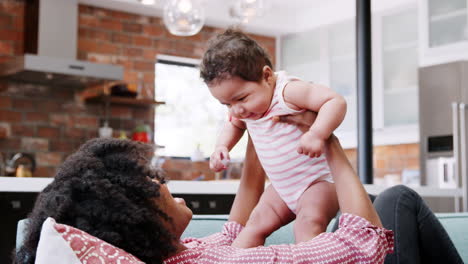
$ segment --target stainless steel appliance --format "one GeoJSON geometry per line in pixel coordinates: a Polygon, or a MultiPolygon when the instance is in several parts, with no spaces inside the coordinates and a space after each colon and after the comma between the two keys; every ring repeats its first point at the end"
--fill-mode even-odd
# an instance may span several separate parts
{"type": "Polygon", "coordinates": [[[461,188],[463,192],[461,205],[459,199],[455,199],[455,209],[460,208],[464,211],[468,211],[468,160],[467,145],[468,120],[466,120],[468,99],[468,61],[459,61],[445,64],[424,67],[419,69],[419,108],[420,152],[420,164],[422,184],[437,187],[444,187],[439,178],[446,179],[448,183],[452,174],[456,187],[461,188]],[[434,168],[433,164],[442,164],[453,157],[453,173],[443,168],[434,168]]]}

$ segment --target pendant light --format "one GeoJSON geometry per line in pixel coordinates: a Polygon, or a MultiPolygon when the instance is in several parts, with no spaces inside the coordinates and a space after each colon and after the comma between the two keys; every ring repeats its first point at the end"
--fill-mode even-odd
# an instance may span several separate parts
{"type": "Polygon", "coordinates": [[[253,17],[259,17],[263,15],[265,10],[265,5],[264,0],[235,0],[231,6],[229,12],[231,16],[236,19],[241,23],[245,24],[249,22],[253,17]]]}
{"type": "Polygon", "coordinates": [[[156,4],[156,0],[140,0],[140,2],[144,5],[154,5],[156,4]]]}
{"type": "Polygon", "coordinates": [[[200,0],[167,0],[164,9],[163,20],[165,25],[171,34],[179,36],[191,36],[196,34],[200,31],[204,24],[205,18],[205,12],[200,0]]]}

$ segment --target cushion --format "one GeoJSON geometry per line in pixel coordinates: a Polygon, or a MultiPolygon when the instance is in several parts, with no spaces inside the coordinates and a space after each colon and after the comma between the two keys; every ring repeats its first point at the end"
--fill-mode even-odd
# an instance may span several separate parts
{"type": "Polygon", "coordinates": [[[458,252],[465,263],[468,263],[468,213],[438,213],[436,215],[449,235],[455,246],[458,252]]]}
{"type": "Polygon", "coordinates": [[[145,264],[143,262],[127,252],[89,234],[76,228],[66,225],[56,223],[54,219],[49,217],[43,224],[37,251],[36,264],[43,264],[64,263],[79,264],[83,263],[90,264],[106,263],[111,264],[145,264]]]}

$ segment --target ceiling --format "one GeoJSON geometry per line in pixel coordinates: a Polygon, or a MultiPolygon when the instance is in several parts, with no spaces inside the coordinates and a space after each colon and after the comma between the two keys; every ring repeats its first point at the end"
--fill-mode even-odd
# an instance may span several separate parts
{"type": "MultiPolygon", "coordinates": [[[[259,34],[273,36],[279,36],[297,32],[301,32],[322,25],[353,18],[355,13],[355,0],[265,0],[267,7],[267,11],[263,16],[255,18],[246,25],[244,29],[246,31],[259,34]]],[[[154,16],[161,16],[163,4],[165,0],[158,0],[155,6],[146,6],[139,3],[138,0],[77,0],[81,3],[112,9],[154,16]]],[[[206,25],[221,27],[226,27],[236,23],[234,19],[229,16],[229,6],[235,0],[201,0],[206,9],[206,25]]],[[[388,9],[403,5],[416,5],[418,0],[372,0],[372,12],[378,12],[381,10],[388,9]]]]}

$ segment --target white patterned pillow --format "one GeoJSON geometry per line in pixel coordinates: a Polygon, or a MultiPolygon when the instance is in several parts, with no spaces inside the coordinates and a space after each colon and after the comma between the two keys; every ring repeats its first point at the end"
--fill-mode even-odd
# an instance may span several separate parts
{"type": "Polygon", "coordinates": [[[66,225],[56,223],[54,219],[49,217],[43,224],[36,255],[36,264],[52,264],[56,263],[87,264],[144,264],[143,262],[127,252],[89,234],[76,228],[66,225]]]}

